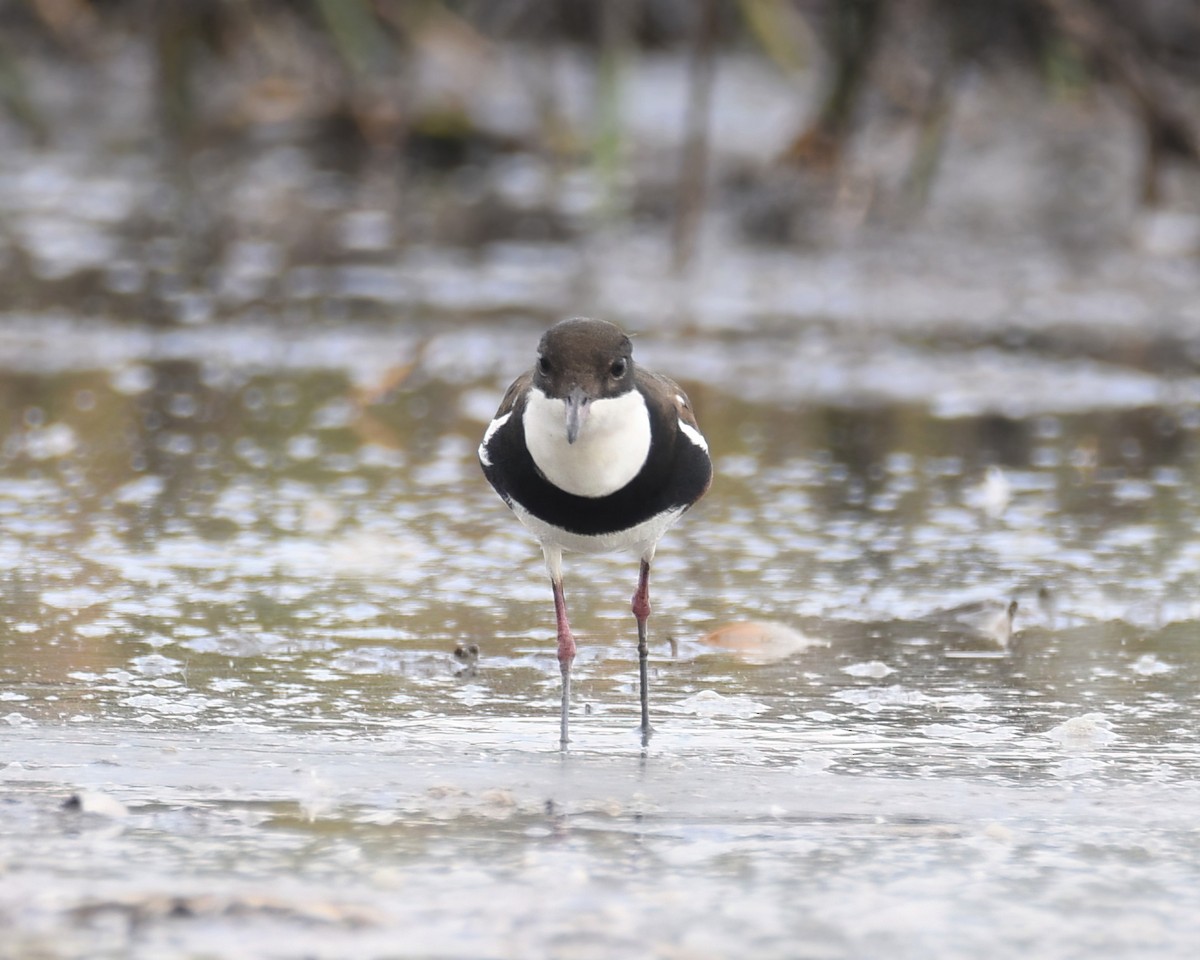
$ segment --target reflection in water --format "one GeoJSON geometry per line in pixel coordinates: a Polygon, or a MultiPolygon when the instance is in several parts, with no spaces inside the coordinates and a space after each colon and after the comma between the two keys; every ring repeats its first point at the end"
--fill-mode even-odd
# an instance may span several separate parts
{"type": "MultiPolygon", "coordinates": [[[[307,724],[346,716],[366,677],[391,677],[392,697],[409,706],[387,718],[428,710],[428,685],[454,683],[459,645],[479,646],[472,677],[485,686],[488,709],[527,710],[527,696],[544,698],[555,673],[540,641],[539,579],[475,474],[473,442],[486,385],[388,373],[382,390],[367,390],[335,371],[273,372],[175,358],[105,370],[9,379],[5,477],[10,517],[6,622],[22,631],[23,656],[3,663],[8,680],[61,685],[61,697],[111,670],[126,683],[140,683],[147,654],[159,657],[151,683],[191,688],[188,713],[218,721],[254,715],[307,724]],[[283,700],[256,684],[236,699],[212,696],[211,684],[237,679],[261,660],[291,692],[283,700]],[[187,677],[171,680],[162,663],[187,663],[187,677]]],[[[1191,618],[1189,540],[1197,504],[1188,484],[1196,438],[1177,411],[940,420],[911,407],[786,409],[736,402],[711,383],[694,390],[719,462],[717,494],[662,562],[676,585],[671,635],[685,642],[734,619],[773,619],[821,636],[848,629],[869,648],[887,645],[960,678],[964,664],[941,657],[950,646],[1006,647],[1005,611],[1017,600],[1013,653],[987,669],[1006,669],[1036,649],[1029,683],[1078,682],[1076,655],[1055,656],[1067,629],[1084,631],[1086,656],[1102,655],[1106,623],[1123,621],[1154,633],[1191,618]]],[[[628,644],[604,598],[620,594],[612,563],[584,557],[589,590],[581,599],[581,622],[592,621],[580,672],[594,709],[620,709],[604,689],[626,683],[628,644]]],[[[93,708],[164,722],[178,704],[132,698],[92,698],[93,708]]],[[[680,678],[729,666],[684,645],[681,657],[659,668],[680,678]]],[[[797,657],[784,677],[758,676],[759,695],[786,696],[801,667],[797,657]]],[[[803,670],[849,657],[847,639],[825,651],[805,651],[803,670]]],[[[478,711],[482,704],[459,689],[440,709],[478,711]]]]}
{"type": "MultiPolygon", "coordinates": [[[[536,605],[539,579],[479,482],[472,458],[479,417],[493,388],[395,365],[373,390],[335,370],[272,371],[201,360],[168,359],[6,379],[4,464],[9,564],[5,622],[22,627],[24,650],[43,654],[4,659],[7,676],[70,685],[63,644],[87,661],[124,667],[151,637],[163,656],[182,644],[193,680],[209,655],[252,657],[286,651],[298,684],[364,647],[378,651],[370,670],[426,680],[454,676],[456,646],[479,645],[479,674],[500,681],[509,670],[547,672],[552,665],[529,628],[544,621],[536,605]]],[[[739,402],[713,382],[692,386],[718,462],[717,495],[663,558],[665,574],[677,583],[672,635],[683,642],[738,618],[818,625],[816,634],[862,624],[932,625],[936,646],[979,639],[1006,647],[1005,613],[1016,600],[1014,657],[1037,632],[1054,648],[1066,629],[1092,630],[1118,620],[1154,634],[1192,619],[1190,541],[1197,505],[1191,484],[1197,428],[1185,409],[945,420],[908,406],[794,409],[739,402]]],[[[602,558],[582,558],[591,590],[581,597],[581,616],[592,620],[591,655],[581,666],[620,683],[628,644],[604,598],[620,594],[615,567],[602,558]]],[[[868,642],[894,642],[899,626],[868,642]]],[[[521,702],[519,681],[500,683],[521,702]]],[[[1053,659],[1042,659],[1037,672],[1054,672],[1053,659]]]]}

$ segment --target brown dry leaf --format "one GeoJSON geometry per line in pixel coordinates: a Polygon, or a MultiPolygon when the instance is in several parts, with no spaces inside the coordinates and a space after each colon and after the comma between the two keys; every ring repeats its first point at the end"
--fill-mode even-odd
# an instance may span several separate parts
{"type": "Polygon", "coordinates": [[[760,662],[780,660],[814,646],[828,646],[828,640],[809,636],[781,623],[770,621],[744,621],[727,624],[709,633],[699,641],[705,645],[719,648],[760,662]]]}
{"type": "Polygon", "coordinates": [[[393,365],[386,369],[382,377],[374,383],[355,386],[351,389],[351,400],[360,408],[372,405],[379,402],[387,395],[400,387],[409,378],[420,360],[420,350],[418,356],[410,362],[393,365]]]}

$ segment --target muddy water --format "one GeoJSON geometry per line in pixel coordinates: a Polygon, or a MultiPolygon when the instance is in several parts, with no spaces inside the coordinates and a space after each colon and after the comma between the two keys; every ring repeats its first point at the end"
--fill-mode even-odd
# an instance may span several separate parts
{"type": "Polygon", "coordinates": [[[1190,956],[1200,934],[1197,552],[1200,391],[1187,374],[999,347],[840,338],[814,327],[638,338],[638,355],[686,383],[715,454],[715,488],[661,545],[654,586],[651,746],[638,749],[631,559],[574,558],[566,585],[580,639],[572,752],[558,754],[552,608],[538,553],[480,477],[474,447],[509,378],[526,364],[541,325],[527,321],[321,327],[200,326],[156,333],[108,322],[13,318],[0,337],[2,588],[0,592],[0,956],[713,956],[1012,956],[1190,956]],[[772,625],[740,643],[712,643],[709,633],[748,620],[772,625]]]}

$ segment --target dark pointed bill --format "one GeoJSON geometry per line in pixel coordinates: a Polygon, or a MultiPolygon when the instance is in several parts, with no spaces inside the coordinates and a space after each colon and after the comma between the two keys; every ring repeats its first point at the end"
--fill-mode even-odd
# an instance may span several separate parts
{"type": "Polygon", "coordinates": [[[573,444],[576,440],[583,425],[587,419],[590,409],[591,398],[579,387],[575,385],[564,399],[567,437],[568,443],[573,444]]]}

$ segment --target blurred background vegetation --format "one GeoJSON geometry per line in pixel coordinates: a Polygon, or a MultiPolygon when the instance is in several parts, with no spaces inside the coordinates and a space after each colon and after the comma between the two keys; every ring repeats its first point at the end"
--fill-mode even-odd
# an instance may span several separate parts
{"type": "Polygon", "coordinates": [[[73,301],[104,310],[132,295],[151,319],[196,321],[224,311],[195,290],[218,290],[237,303],[295,298],[321,278],[296,268],[337,262],[384,263],[429,245],[473,251],[495,243],[568,244],[661,238],[665,264],[686,274],[705,244],[765,247],[799,254],[878,239],[901,244],[925,230],[970,243],[1045,243],[1080,263],[1113,246],[1194,259],[1200,254],[1200,5],[1193,0],[104,0],[3,0],[0,10],[0,271],[10,309],[73,301]]]}

